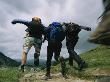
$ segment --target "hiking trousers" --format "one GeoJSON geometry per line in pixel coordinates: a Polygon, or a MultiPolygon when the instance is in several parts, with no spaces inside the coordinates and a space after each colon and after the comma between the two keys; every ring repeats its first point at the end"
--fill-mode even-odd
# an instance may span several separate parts
{"type": "Polygon", "coordinates": [[[60,42],[48,42],[47,51],[47,60],[46,64],[47,70],[46,69],[47,73],[46,74],[47,76],[50,75],[51,62],[53,54],[54,54],[54,57],[57,62],[59,58],[62,45],[62,43],[60,42]]]}
{"type": "Polygon", "coordinates": [[[70,41],[66,41],[66,44],[69,55],[69,62],[70,66],[73,66],[73,61],[74,59],[77,63],[79,65],[82,61],[81,57],[78,55],[77,54],[74,50],[74,48],[76,44],[78,41],[78,39],[75,40],[71,42],[70,41]]]}

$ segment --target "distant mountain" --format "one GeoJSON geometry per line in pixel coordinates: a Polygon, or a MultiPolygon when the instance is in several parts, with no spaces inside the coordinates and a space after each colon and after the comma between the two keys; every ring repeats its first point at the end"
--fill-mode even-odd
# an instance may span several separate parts
{"type": "MultiPolygon", "coordinates": [[[[26,65],[29,66],[34,66],[34,59],[27,59],[26,65]]],[[[45,67],[46,65],[46,60],[44,59],[40,59],[39,65],[45,67]]],[[[15,59],[16,61],[21,63],[21,59],[15,59]]],[[[54,60],[52,60],[52,65],[54,62],[54,60]]]]}
{"type": "MultiPolygon", "coordinates": [[[[34,59],[27,59],[27,61],[26,65],[30,66],[34,66],[34,59]]],[[[40,59],[40,60],[39,64],[42,66],[45,66],[46,64],[46,60],[40,59]]],[[[21,59],[15,59],[16,61],[21,63],[21,59]]]]}
{"type": "Polygon", "coordinates": [[[21,64],[16,61],[6,56],[1,52],[0,53],[0,66],[13,66],[11,67],[15,66],[13,67],[18,66],[21,64]]]}

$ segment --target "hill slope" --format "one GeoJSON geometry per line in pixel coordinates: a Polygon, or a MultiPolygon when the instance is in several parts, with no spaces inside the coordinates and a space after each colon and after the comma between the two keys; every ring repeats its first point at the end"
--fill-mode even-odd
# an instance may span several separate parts
{"type": "Polygon", "coordinates": [[[108,46],[100,45],[100,46],[85,53],[81,54],[81,57],[88,63],[88,67],[83,71],[84,74],[91,77],[103,77],[110,76],[110,46],[108,46]]]}
{"type": "Polygon", "coordinates": [[[18,66],[19,64],[19,63],[12,59],[6,56],[1,52],[0,53],[0,66],[18,66]]]}
{"type": "Polygon", "coordinates": [[[110,65],[110,46],[106,46],[102,45],[100,46],[85,53],[81,54],[81,57],[88,63],[89,67],[89,68],[96,67],[100,67],[98,68],[104,67],[108,67],[109,69],[110,65]]]}

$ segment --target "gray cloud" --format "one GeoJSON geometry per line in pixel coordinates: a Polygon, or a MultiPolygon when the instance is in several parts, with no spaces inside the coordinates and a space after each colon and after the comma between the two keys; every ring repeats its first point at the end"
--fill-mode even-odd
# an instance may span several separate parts
{"type": "MultiPolygon", "coordinates": [[[[54,21],[67,22],[75,22],[81,25],[90,26],[93,30],[97,25],[97,19],[103,11],[102,6],[101,0],[84,0],[86,1],[78,0],[0,0],[0,12],[1,10],[0,19],[0,50],[8,56],[12,58],[21,58],[22,49],[23,41],[23,37],[25,34],[25,32],[26,26],[21,25],[17,24],[18,25],[12,25],[11,22],[13,19],[18,18],[28,20],[32,20],[30,19],[34,16],[40,16],[42,19],[43,24],[47,26],[50,23],[54,21]]],[[[83,52],[95,46],[91,44],[86,41],[89,36],[90,32],[87,32],[83,31],[78,35],[80,35],[80,39],[76,47],[75,48],[78,53],[83,52]]],[[[46,56],[46,50],[47,42],[43,44],[41,52],[41,58],[43,58],[45,54],[45,58],[46,56]]],[[[63,41],[63,46],[61,54],[64,55],[68,56],[67,52],[65,44],[65,41],[63,41]]],[[[29,57],[27,58],[31,58],[34,56],[32,55],[28,55],[29,57]]],[[[32,49],[29,54],[33,54],[33,49],[32,49]]]]}
{"type": "MultiPolygon", "coordinates": [[[[38,0],[30,0],[32,1],[28,0],[10,0],[12,1],[8,0],[0,0],[9,7],[13,9],[12,10],[16,11],[15,10],[19,12],[24,12],[28,13],[31,12],[31,9],[32,11],[35,6],[37,9],[38,5],[39,7],[38,0]]],[[[10,11],[11,11],[11,10],[10,10],[10,11]]]]}

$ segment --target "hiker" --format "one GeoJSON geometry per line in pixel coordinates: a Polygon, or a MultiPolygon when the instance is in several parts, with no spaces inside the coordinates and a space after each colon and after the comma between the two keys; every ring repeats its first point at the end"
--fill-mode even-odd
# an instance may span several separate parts
{"type": "Polygon", "coordinates": [[[85,61],[81,59],[82,58],[78,55],[77,54],[74,50],[74,48],[78,41],[79,37],[78,35],[82,28],[83,29],[89,31],[91,31],[91,28],[83,26],[79,26],[78,24],[73,23],[69,22],[71,23],[64,23],[61,25],[65,26],[66,38],[66,44],[69,55],[69,65],[72,66],[73,66],[73,58],[77,63],[80,71],[81,70],[82,70],[85,65],[85,61]]]}
{"type": "Polygon", "coordinates": [[[22,55],[22,59],[21,70],[24,71],[24,67],[26,63],[27,57],[27,55],[32,46],[34,46],[35,50],[34,57],[34,66],[38,66],[39,64],[39,59],[40,53],[42,42],[42,34],[45,35],[46,34],[45,29],[45,28],[42,23],[40,18],[38,17],[34,17],[33,16],[32,21],[18,20],[16,19],[12,21],[12,24],[14,24],[18,23],[26,25],[28,28],[24,31],[26,31],[26,37],[24,37],[23,51],[22,55]]]}
{"type": "Polygon", "coordinates": [[[50,74],[51,62],[53,54],[54,54],[54,57],[56,61],[59,61],[60,52],[62,47],[62,41],[63,41],[65,37],[65,33],[63,29],[61,24],[58,22],[54,22],[50,24],[47,29],[47,34],[48,32],[47,38],[48,42],[47,51],[47,55],[46,70],[46,75],[47,79],[50,78],[50,74]]]}

